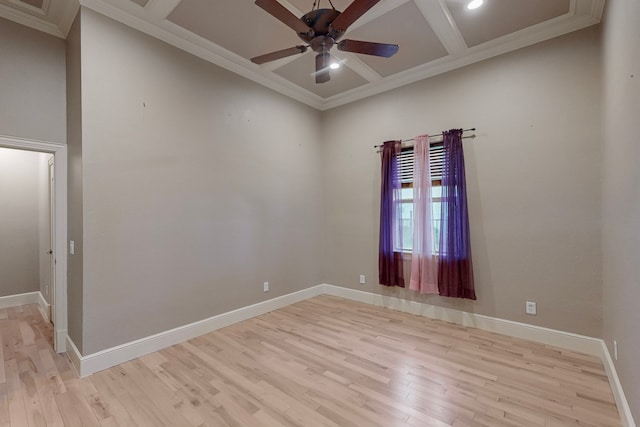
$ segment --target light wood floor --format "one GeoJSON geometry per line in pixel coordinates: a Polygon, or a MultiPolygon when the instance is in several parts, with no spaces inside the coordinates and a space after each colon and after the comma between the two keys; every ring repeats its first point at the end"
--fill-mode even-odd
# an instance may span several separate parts
{"type": "Polygon", "coordinates": [[[0,426],[179,426],[296,427],[497,426],[620,426],[610,387],[600,361],[593,357],[481,331],[325,296],[317,297],[195,339],[79,380],[64,357],[53,353],[50,343],[53,329],[43,321],[35,305],[0,310],[0,426]]]}

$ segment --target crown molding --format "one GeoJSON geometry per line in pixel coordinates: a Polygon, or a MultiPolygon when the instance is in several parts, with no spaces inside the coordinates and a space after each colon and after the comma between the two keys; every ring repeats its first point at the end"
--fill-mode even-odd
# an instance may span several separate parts
{"type": "Polygon", "coordinates": [[[62,39],[66,39],[66,34],[55,24],[46,20],[41,17],[38,17],[14,8],[8,6],[4,4],[0,4],[0,16],[11,21],[18,23],[62,39]]]}
{"type": "MultiPolygon", "coordinates": [[[[47,16],[39,17],[17,8],[0,3],[0,16],[60,38],[66,38],[80,7],[83,6],[160,40],[320,111],[324,111],[468,65],[599,23],[603,12],[605,0],[570,0],[569,13],[470,48],[466,44],[446,5],[445,0],[413,0],[449,55],[392,75],[384,77],[357,58],[351,58],[346,66],[367,81],[365,84],[342,93],[325,98],[299,86],[276,73],[278,69],[296,58],[289,58],[262,65],[258,65],[166,19],[181,0],[151,0],[144,8],[127,0],[61,0],[57,9],[52,1],[47,16]]],[[[348,31],[357,28],[401,6],[411,0],[386,0],[363,15],[348,31]]],[[[296,14],[301,14],[288,0],[279,0],[285,7],[296,14]]]]}
{"type": "Polygon", "coordinates": [[[158,24],[150,22],[126,12],[101,0],[80,0],[81,5],[126,25],[203,59],[305,104],[320,110],[323,102],[321,97],[301,88],[276,74],[262,72],[259,66],[203,38],[185,30],[177,25],[165,20],[158,24]]]}

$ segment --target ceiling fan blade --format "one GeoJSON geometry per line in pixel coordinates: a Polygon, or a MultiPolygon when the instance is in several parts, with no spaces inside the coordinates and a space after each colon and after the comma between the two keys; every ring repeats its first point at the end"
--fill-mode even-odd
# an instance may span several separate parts
{"type": "Polygon", "coordinates": [[[283,58],[297,54],[303,53],[307,51],[307,47],[303,45],[297,45],[297,46],[273,52],[255,57],[251,58],[250,61],[256,64],[261,64],[283,58]]]}
{"type": "Polygon", "coordinates": [[[316,66],[315,79],[316,83],[324,83],[330,81],[330,67],[329,69],[330,61],[330,56],[329,52],[321,52],[316,55],[315,60],[316,66]]]}
{"type": "Polygon", "coordinates": [[[348,52],[371,55],[389,58],[398,52],[399,46],[394,44],[387,44],[371,42],[352,40],[346,39],[338,43],[337,46],[339,50],[348,52]]]}
{"type": "Polygon", "coordinates": [[[298,33],[308,35],[312,37],[314,33],[313,29],[307,25],[276,0],[256,0],[255,4],[298,33]]]}
{"type": "Polygon", "coordinates": [[[331,29],[334,36],[338,33],[343,33],[349,26],[381,0],[354,0],[331,24],[331,29]]]}

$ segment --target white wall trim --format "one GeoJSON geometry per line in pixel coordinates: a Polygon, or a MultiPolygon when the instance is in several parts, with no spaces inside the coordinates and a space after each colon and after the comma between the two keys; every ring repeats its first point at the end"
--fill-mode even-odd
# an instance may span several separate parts
{"type": "Polygon", "coordinates": [[[42,293],[37,291],[38,295],[38,307],[40,312],[44,319],[46,323],[50,322],[49,314],[50,312],[50,305],[45,299],[42,293]]]}
{"type": "Polygon", "coordinates": [[[601,340],[596,338],[556,330],[523,323],[436,306],[413,301],[330,285],[323,284],[323,294],[335,296],[413,314],[466,326],[545,344],[564,348],[598,357],[601,356],[601,340]]]}
{"type": "Polygon", "coordinates": [[[13,307],[30,304],[38,304],[40,299],[41,295],[39,291],[0,297],[0,309],[8,308],[13,307]]]}
{"type": "Polygon", "coordinates": [[[66,330],[56,330],[54,331],[55,337],[56,343],[57,341],[58,346],[56,349],[57,354],[58,353],[66,353],[67,351],[67,347],[68,331],[66,330]]]}
{"type": "MultiPolygon", "coordinates": [[[[38,309],[46,322],[50,322],[49,315],[49,305],[40,291],[0,297],[0,309],[29,304],[38,304],[38,309]]],[[[67,336],[67,330],[56,330],[54,331],[56,342],[58,343],[57,352],[62,353],[66,352],[67,336]]]]}
{"type": "Polygon", "coordinates": [[[605,342],[601,339],[601,358],[610,383],[616,404],[621,418],[622,424],[625,427],[637,427],[634,419],[616,370],[615,365],[605,342]]]}
{"type": "Polygon", "coordinates": [[[65,39],[65,34],[60,30],[56,24],[48,21],[40,17],[32,15],[24,11],[2,4],[0,4],[0,16],[4,18],[15,22],[35,29],[62,39],[65,39]]]}
{"type": "Polygon", "coordinates": [[[329,295],[440,320],[558,347],[599,357],[605,367],[624,427],[636,427],[613,363],[603,340],[595,338],[517,322],[392,297],[326,284],[320,284],[306,289],[217,315],[209,318],[91,354],[82,356],[70,338],[66,336],[67,353],[79,375],[83,377],[108,368],[216,330],[319,295],[329,295]]]}
{"type": "Polygon", "coordinates": [[[66,334],[65,339],[66,353],[76,373],[80,377],[81,366],[81,362],[82,356],[75,344],[70,337],[66,334]]]}
{"type": "Polygon", "coordinates": [[[0,135],[0,147],[50,153],[54,155],[55,166],[54,170],[55,216],[55,248],[53,248],[56,261],[55,276],[55,292],[50,296],[55,302],[54,337],[54,349],[59,353],[65,351],[65,341],[57,340],[62,334],[66,336],[67,326],[67,253],[66,249],[67,235],[67,148],[65,144],[0,135]]]}
{"type": "Polygon", "coordinates": [[[38,309],[46,322],[50,322],[49,315],[49,305],[40,291],[25,293],[0,297],[0,309],[20,306],[30,304],[38,304],[38,309]]]}
{"type": "Polygon", "coordinates": [[[67,347],[72,350],[66,352],[74,364],[81,377],[85,376],[185,341],[216,330],[266,313],[304,300],[321,294],[323,287],[316,286],[217,315],[212,317],[150,336],[84,356],[80,354],[71,340],[67,337],[67,347]]]}

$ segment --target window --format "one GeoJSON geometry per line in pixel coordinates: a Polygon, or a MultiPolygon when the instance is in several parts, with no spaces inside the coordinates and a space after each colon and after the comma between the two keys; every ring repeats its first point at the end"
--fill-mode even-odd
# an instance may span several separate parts
{"type": "MultiPolygon", "coordinates": [[[[398,199],[401,204],[402,246],[401,248],[398,241],[394,242],[396,251],[406,252],[410,253],[413,248],[413,175],[414,153],[413,148],[402,149],[402,151],[398,158],[398,174],[402,185],[398,199]]],[[[441,216],[441,200],[442,190],[441,186],[442,172],[442,166],[444,153],[442,144],[430,145],[430,165],[432,184],[432,196],[433,202],[431,207],[433,228],[433,249],[434,253],[438,252],[439,247],[441,216]]]]}

